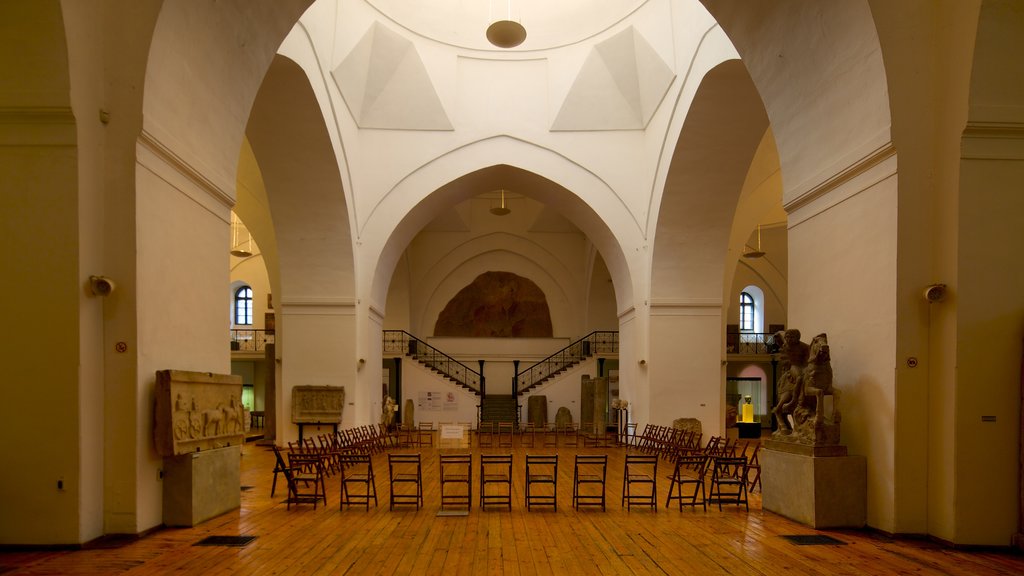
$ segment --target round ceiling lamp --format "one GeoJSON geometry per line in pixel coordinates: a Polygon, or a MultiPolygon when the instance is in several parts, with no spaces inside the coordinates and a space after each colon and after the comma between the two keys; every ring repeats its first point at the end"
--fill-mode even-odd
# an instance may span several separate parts
{"type": "Polygon", "coordinates": [[[527,35],[526,31],[520,22],[512,20],[512,15],[511,0],[507,0],[506,18],[503,20],[498,20],[489,25],[486,31],[486,36],[489,42],[499,48],[512,48],[522,44],[527,35]]]}
{"type": "Polygon", "coordinates": [[[490,43],[500,48],[512,48],[522,44],[527,35],[525,28],[518,22],[507,20],[500,20],[492,23],[487,29],[486,36],[490,43]]]}
{"type": "Polygon", "coordinates": [[[744,251],[743,257],[752,259],[764,257],[765,252],[761,250],[761,226],[762,225],[758,224],[757,231],[757,249],[752,251],[744,251]]]}
{"type": "Polygon", "coordinates": [[[495,206],[490,209],[490,213],[497,216],[503,216],[508,214],[512,211],[506,206],[505,199],[505,193],[504,189],[500,189],[501,197],[501,202],[500,206],[495,206]]]}

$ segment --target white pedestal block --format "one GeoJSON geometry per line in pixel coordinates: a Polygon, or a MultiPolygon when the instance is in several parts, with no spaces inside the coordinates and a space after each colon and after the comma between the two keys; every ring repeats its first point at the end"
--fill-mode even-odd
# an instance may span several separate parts
{"type": "Polygon", "coordinates": [[[241,488],[240,479],[240,445],[164,458],[163,499],[163,517],[165,526],[193,526],[228,511],[239,508],[241,488]]]}
{"type": "Polygon", "coordinates": [[[792,453],[763,448],[759,456],[762,469],[762,508],[815,528],[836,528],[843,527],[862,528],[866,522],[866,459],[862,456],[815,456],[792,453]]]}

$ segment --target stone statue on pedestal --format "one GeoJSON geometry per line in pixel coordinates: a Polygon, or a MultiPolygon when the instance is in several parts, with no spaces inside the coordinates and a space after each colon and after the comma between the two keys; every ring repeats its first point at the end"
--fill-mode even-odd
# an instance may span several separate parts
{"type": "Polygon", "coordinates": [[[772,440],[811,445],[838,445],[840,414],[837,408],[838,391],[833,388],[829,346],[826,333],[813,337],[811,345],[800,342],[800,330],[791,329],[775,334],[776,341],[781,342],[780,353],[780,364],[782,371],[779,381],[779,398],[773,413],[779,428],[773,435],[772,440]],[[826,397],[831,397],[832,403],[831,411],[826,411],[826,397]]]}

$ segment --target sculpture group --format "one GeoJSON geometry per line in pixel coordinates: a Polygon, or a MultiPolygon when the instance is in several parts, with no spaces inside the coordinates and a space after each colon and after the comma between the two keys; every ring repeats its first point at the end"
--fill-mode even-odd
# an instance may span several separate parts
{"type": "Polygon", "coordinates": [[[839,424],[841,417],[837,406],[839,393],[833,386],[830,351],[826,334],[822,333],[814,337],[809,345],[801,341],[799,330],[789,329],[775,334],[775,342],[780,344],[780,359],[779,396],[773,414],[779,427],[773,435],[773,439],[816,445],[839,443],[839,424]],[[829,395],[832,400],[832,410],[826,413],[826,399],[829,395]]]}

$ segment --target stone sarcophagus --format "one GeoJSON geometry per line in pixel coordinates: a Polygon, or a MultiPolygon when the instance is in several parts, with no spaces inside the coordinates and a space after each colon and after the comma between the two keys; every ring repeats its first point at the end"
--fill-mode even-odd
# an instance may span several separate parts
{"type": "Polygon", "coordinates": [[[339,424],[342,420],[345,396],[345,387],[325,386],[297,386],[292,389],[292,422],[298,424],[339,424]]]}
{"type": "Polygon", "coordinates": [[[154,439],[158,454],[165,457],[191,453],[218,448],[241,445],[244,441],[245,410],[241,402],[242,382],[241,376],[173,370],[161,370],[156,373],[156,399],[154,439]]]}

